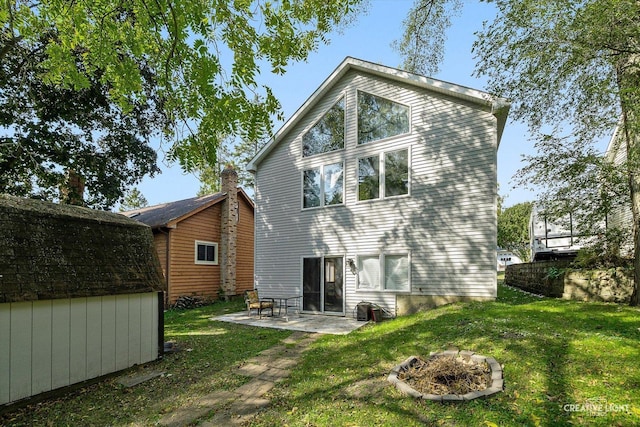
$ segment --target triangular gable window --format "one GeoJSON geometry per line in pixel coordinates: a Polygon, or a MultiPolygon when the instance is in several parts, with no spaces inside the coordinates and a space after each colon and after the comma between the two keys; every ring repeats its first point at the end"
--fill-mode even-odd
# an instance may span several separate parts
{"type": "Polygon", "coordinates": [[[409,107],[368,93],[358,91],[358,144],[362,144],[402,134],[409,133],[409,107]]]}
{"type": "Polygon", "coordinates": [[[333,105],[321,119],[302,137],[303,153],[303,158],[317,154],[338,150],[344,148],[345,115],[344,108],[344,98],[341,98],[337,103],[333,105]]]}

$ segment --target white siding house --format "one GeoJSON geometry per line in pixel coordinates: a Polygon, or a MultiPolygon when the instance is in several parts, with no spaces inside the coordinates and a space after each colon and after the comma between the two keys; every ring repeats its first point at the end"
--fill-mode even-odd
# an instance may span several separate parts
{"type": "MultiPolygon", "coordinates": [[[[632,256],[633,252],[633,215],[630,201],[626,200],[619,200],[614,205],[613,211],[607,218],[607,228],[614,228],[622,231],[626,233],[626,240],[621,248],[622,255],[628,256],[632,256]]],[[[615,129],[606,151],[605,154],[606,159],[610,161],[615,165],[622,165],[626,162],[627,156],[627,149],[624,138],[621,136],[622,129],[619,124],[615,129]]]]}
{"type": "Polygon", "coordinates": [[[487,93],[348,57],[294,114],[247,166],[255,175],[256,218],[255,285],[262,297],[302,296],[302,312],[343,315],[351,315],[359,302],[373,302],[394,314],[404,314],[424,307],[462,299],[493,299],[496,295],[496,206],[497,186],[496,165],[497,149],[510,105],[505,100],[493,98],[487,93]]]}

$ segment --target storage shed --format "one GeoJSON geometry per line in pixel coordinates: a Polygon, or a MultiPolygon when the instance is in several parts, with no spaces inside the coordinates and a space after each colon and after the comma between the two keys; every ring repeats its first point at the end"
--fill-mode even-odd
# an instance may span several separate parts
{"type": "Polygon", "coordinates": [[[10,403],[157,359],[161,353],[163,342],[163,280],[150,228],[125,216],[80,207],[0,195],[0,343],[0,404],[10,403]]]}

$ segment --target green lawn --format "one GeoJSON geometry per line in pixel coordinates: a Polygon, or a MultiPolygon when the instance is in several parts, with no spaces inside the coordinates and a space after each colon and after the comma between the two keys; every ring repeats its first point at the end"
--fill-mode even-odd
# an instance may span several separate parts
{"type": "Polygon", "coordinates": [[[326,336],[317,342],[287,383],[272,392],[273,406],[251,425],[259,426],[287,425],[292,426],[417,426],[428,425],[485,426],[640,425],[640,311],[626,306],[573,302],[534,297],[500,286],[498,301],[491,303],[455,304],[422,313],[372,325],[346,336],[326,336]],[[407,398],[386,383],[386,377],[392,367],[412,355],[428,355],[452,347],[471,350],[480,354],[495,357],[504,367],[505,391],[487,399],[460,404],[444,404],[407,398]],[[591,401],[595,414],[582,411],[591,401]]]}
{"type": "MultiPolygon", "coordinates": [[[[256,426],[483,426],[640,425],[640,310],[619,305],[573,302],[534,297],[500,286],[497,302],[454,304],[414,315],[369,325],[346,336],[324,336],[313,343],[289,378],[270,392],[271,406],[250,424],[256,426]],[[459,404],[443,404],[406,398],[385,381],[390,369],[412,355],[425,355],[450,348],[466,349],[495,358],[504,365],[505,391],[490,398],[459,404]],[[589,402],[597,413],[583,411],[589,402]]],[[[183,350],[150,366],[167,374],[129,389],[123,388],[114,378],[83,389],[67,397],[32,406],[3,416],[0,425],[131,425],[142,426],[153,425],[160,417],[199,395],[218,389],[232,390],[250,379],[235,374],[236,366],[288,336],[289,332],[228,324],[207,320],[213,315],[242,309],[242,300],[186,311],[171,311],[166,314],[166,338],[177,341],[183,350]]]]}

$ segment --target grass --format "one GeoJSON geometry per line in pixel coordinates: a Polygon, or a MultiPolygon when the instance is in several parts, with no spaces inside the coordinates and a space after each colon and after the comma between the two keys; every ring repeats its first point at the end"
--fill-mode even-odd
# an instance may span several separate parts
{"type": "MultiPolygon", "coordinates": [[[[453,304],[417,314],[366,326],[346,336],[324,336],[314,342],[288,378],[269,393],[272,405],[251,422],[251,426],[468,426],[621,426],[640,425],[640,310],[620,305],[566,301],[535,297],[500,285],[496,302],[453,304]],[[387,383],[386,378],[391,368],[412,355],[425,355],[452,347],[471,350],[495,358],[504,365],[505,391],[490,398],[459,404],[442,404],[408,398],[387,383]],[[581,411],[590,402],[599,405],[600,413],[581,411]]],[[[153,425],[163,414],[174,410],[190,399],[217,389],[232,389],[249,380],[234,373],[234,368],[290,334],[284,331],[255,328],[209,321],[212,315],[243,309],[242,301],[216,304],[196,310],[172,311],[166,314],[166,338],[177,341],[183,350],[149,367],[165,371],[167,375],[128,389],[122,388],[114,378],[86,388],[67,397],[28,407],[0,418],[0,424],[19,425],[153,425]]]]}

